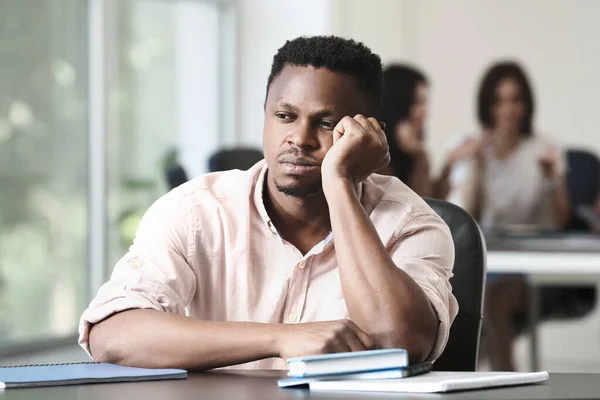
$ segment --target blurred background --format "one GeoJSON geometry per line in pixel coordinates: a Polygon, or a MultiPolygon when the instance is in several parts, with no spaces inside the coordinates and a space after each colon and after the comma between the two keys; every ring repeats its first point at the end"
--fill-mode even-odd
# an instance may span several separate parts
{"type": "MultiPolygon", "coordinates": [[[[288,40],[303,35],[333,34],[360,40],[381,56],[386,66],[401,63],[419,69],[427,78],[426,146],[433,176],[441,173],[455,137],[482,131],[476,113],[479,84],[493,62],[515,60],[527,73],[535,98],[534,130],[563,150],[576,149],[600,155],[600,113],[596,110],[600,88],[600,24],[600,2],[593,0],[457,0],[450,2],[423,0],[0,0],[0,363],[85,360],[85,355],[75,344],[79,316],[131,242],[140,217],[153,201],[177,184],[210,171],[232,167],[220,155],[223,149],[244,149],[243,162],[250,163],[260,157],[265,89],[273,54],[288,40]]],[[[511,247],[510,237],[490,253],[489,267],[500,273],[520,272],[535,291],[542,286],[585,288],[561,299],[557,312],[541,315],[535,329],[521,329],[514,347],[515,368],[560,371],[600,371],[600,319],[595,294],[600,276],[600,241],[585,228],[582,237],[559,237],[560,247],[537,234],[529,247],[511,247]],[[562,262],[545,269],[544,258],[550,250],[565,253],[562,262]],[[527,259],[530,255],[532,269],[520,267],[527,259]]],[[[587,188],[600,182],[583,182],[587,188]]],[[[491,367],[484,359],[480,368],[491,367]]]]}

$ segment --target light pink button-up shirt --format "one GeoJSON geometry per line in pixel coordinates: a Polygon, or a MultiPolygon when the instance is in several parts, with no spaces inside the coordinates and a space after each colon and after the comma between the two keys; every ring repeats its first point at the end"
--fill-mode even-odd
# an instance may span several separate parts
{"type": "MultiPolygon", "coordinates": [[[[262,161],[247,171],[232,171],[205,175],[178,187],[152,205],[140,223],[135,240],[129,251],[116,265],[110,280],[104,284],[81,318],[79,342],[89,354],[88,338],[91,325],[119,311],[141,308],[152,309],[214,321],[246,321],[266,323],[292,323],[344,319],[349,317],[342,291],[332,234],[303,256],[300,251],[279,236],[265,209],[262,197],[266,166],[262,161]]],[[[359,197],[394,262],[417,282],[429,299],[438,316],[439,326],[435,347],[429,358],[433,360],[439,356],[446,344],[450,326],[459,308],[449,285],[454,259],[454,245],[447,226],[419,197],[396,178],[373,175],[357,186],[359,197]]],[[[247,368],[286,368],[282,359],[267,359],[243,365],[247,368]]]]}

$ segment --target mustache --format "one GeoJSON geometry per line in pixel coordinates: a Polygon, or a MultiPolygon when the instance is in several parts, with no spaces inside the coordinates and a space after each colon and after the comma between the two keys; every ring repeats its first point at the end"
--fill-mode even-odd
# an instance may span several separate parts
{"type": "Polygon", "coordinates": [[[316,159],[308,153],[296,149],[292,149],[294,150],[287,151],[278,155],[277,160],[280,163],[286,163],[304,166],[321,166],[320,160],[316,159]]]}

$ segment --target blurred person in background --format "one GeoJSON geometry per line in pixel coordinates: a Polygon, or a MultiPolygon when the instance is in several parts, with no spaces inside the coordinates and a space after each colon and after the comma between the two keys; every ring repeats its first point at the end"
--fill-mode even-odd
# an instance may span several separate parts
{"type": "MultiPolygon", "coordinates": [[[[534,100],[531,86],[522,67],[515,62],[503,62],[492,65],[486,73],[479,88],[477,112],[481,130],[478,134],[465,140],[449,155],[440,184],[442,195],[449,195],[449,200],[462,206],[478,220],[484,231],[493,229],[508,230],[521,228],[558,230],[562,228],[570,218],[570,209],[565,180],[565,163],[563,155],[557,147],[541,136],[535,134],[532,124],[534,113],[534,100]]],[[[526,310],[527,302],[526,282],[522,275],[488,274],[486,295],[484,332],[491,366],[494,370],[514,371],[512,352],[513,342],[517,332],[514,322],[515,317],[526,310]]]]}
{"type": "Polygon", "coordinates": [[[428,81],[424,74],[409,66],[396,64],[388,66],[384,71],[383,76],[384,83],[381,112],[381,118],[386,124],[385,132],[389,146],[390,162],[380,173],[397,177],[419,195],[423,197],[431,195],[430,163],[425,143],[425,135],[424,130],[427,113],[428,81]]]}

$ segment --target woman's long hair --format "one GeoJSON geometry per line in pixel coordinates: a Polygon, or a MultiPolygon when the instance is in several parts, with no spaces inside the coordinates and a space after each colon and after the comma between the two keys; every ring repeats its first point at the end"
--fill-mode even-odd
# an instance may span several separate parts
{"type": "MultiPolygon", "coordinates": [[[[390,156],[390,164],[393,169],[396,176],[406,183],[412,171],[414,161],[411,156],[402,149],[399,145],[396,138],[396,126],[400,123],[408,120],[411,108],[415,101],[415,95],[416,89],[419,84],[427,84],[427,80],[424,74],[409,66],[403,65],[396,64],[387,66],[383,73],[383,91],[381,111],[381,118],[386,124],[385,132],[389,146],[390,156]]],[[[425,134],[421,131],[420,136],[425,134]]]]}
{"type": "Polygon", "coordinates": [[[533,92],[528,78],[523,68],[517,62],[511,61],[503,61],[491,65],[485,74],[479,88],[477,100],[477,116],[482,127],[490,129],[494,129],[495,123],[493,116],[493,108],[496,101],[496,91],[501,82],[506,79],[510,79],[516,82],[520,88],[521,95],[525,106],[525,114],[521,122],[520,133],[524,138],[533,134],[533,121],[535,106],[533,92]]]}

